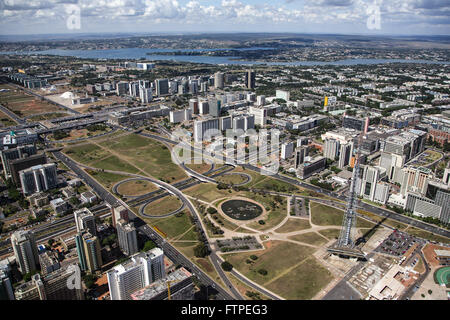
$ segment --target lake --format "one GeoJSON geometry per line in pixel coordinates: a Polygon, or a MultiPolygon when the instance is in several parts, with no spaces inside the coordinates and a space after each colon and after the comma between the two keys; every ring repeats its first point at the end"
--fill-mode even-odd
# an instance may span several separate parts
{"type": "MultiPolygon", "coordinates": [[[[125,48],[121,49],[89,50],[71,50],[53,49],[41,51],[27,52],[0,52],[0,54],[11,54],[48,55],[69,56],[88,59],[117,59],[136,60],[144,58],[147,61],[167,60],[169,61],[184,62],[199,63],[219,65],[260,65],[264,64],[271,65],[298,66],[333,65],[356,65],[361,64],[365,65],[391,63],[413,63],[436,64],[450,64],[448,61],[443,62],[426,60],[400,59],[347,59],[333,62],[311,61],[279,62],[237,61],[235,57],[201,56],[175,55],[158,55],[158,52],[192,51],[196,52],[209,51],[231,50],[232,49],[161,49],[139,48],[125,48]],[[151,55],[147,55],[147,53],[155,53],[151,55]]],[[[249,48],[231,48],[234,50],[268,50],[273,48],[254,47],[249,48]]]]}

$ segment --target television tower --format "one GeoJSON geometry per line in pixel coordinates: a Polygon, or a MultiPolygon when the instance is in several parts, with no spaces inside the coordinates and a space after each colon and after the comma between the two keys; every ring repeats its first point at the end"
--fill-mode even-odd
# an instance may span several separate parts
{"type": "Polygon", "coordinates": [[[356,208],[358,204],[357,183],[360,178],[360,162],[361,148],[363,137],[368,131],[369,118],[366,118],[364,129],[360,134],[357,140],[358,141],[354,148],[355,152],[355,164],[353,170],[347,205],[343,220],[342,227],[339,237],[336,243],[331,246],[328,250],[328,252],[342,256],[347,257],[365,259],[365,254],[359,249],[355,247],[355,231],[357,216],[356,208]]]}

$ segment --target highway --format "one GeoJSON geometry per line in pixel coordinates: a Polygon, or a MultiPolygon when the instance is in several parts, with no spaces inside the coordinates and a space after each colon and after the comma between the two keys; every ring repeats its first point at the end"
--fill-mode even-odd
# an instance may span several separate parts
{"type": "MultiPolygon", "coordinates": [[[[220,299],[231,300],[235,298],[232,296],[180,252],[170,244],[154,230],[147,225],[142,219],[138,217],[130,210],[129,215],[130,220],[134,222],[138,229],[147,236],[155,241],[157,245],[161,247],[168,258],[192,271],[194,275],[198,277],[203,284],[212,288],[218,291],[217,297],[220,299]]],[[[69,168],[73,171],[82,179],[106,202],[112,206],[126,205],[115,197],[101,185],[80,168],[74,161],[58,151],[52,153],[57,159],[61,161],[69,168]]],[[[221,268],[218,257],[215,254],[211,254],[210,257],[213,264],[222,279],[237,299],[242,298],[225,275],[224,271],[221,268]]],[[[190,202],[180,191],[169,184],[159,181],[162,184],[169,189],[187,205],[188,209],[192,212],[194,219],[198,222],[197,212],[190,202]]]]}
{"type": "MultiPolygon", "coordinates": [[[[389,218],[415,227],[439,235],[450,238],[450,231],[441,228],[401,214],[362,202],[360,204],[360,208],[385,218],[389,218]]],[[[343,201],[347,201],[347,197],[341,194],[320,188],[280,174],[278,173],[271,175],[271,177],[285,182],[294,185],[332,197],[343,201]]],[[[202,154],[202,150],[195,148],[184,143],[177,142],[157,135],[143,133],[139,133],[141,135],[167,143],[175,145],[179,144],[188,147],[193,148],[195,152],[202,154]]],[[[236,164],[248,169],[260,173],[261,169],[255,166],[248,164],[236,164]]]]}

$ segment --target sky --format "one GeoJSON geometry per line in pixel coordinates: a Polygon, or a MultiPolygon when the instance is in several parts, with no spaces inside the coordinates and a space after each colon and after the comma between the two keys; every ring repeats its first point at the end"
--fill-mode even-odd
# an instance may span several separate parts
{"type": "Polygon", "coordinates": [[[121,32],[154,33],[227,32],[273,32],[357,34],[450,35],[450,0],[265,0],[220,0],[216,1],[206,0],[0,0],[0,35],[21,34],[90,33],[121,32]]]}

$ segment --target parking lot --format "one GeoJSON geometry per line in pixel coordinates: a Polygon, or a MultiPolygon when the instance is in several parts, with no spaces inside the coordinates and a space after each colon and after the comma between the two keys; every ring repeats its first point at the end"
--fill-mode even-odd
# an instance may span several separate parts
{"type": "Polygon", "coordinates": [[[401,256],[406,253],[406,252],[411,246],[419,241],[415,237],[405,233],[395,230],[389,237],[384,240],[376,250],[378,252],[389,254],[395,256],[401,256]]]}

